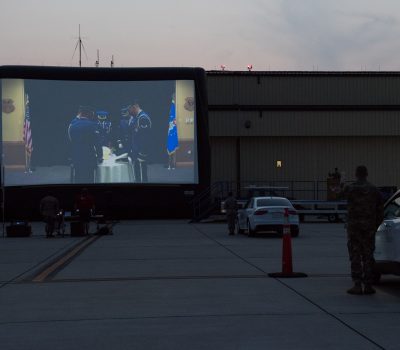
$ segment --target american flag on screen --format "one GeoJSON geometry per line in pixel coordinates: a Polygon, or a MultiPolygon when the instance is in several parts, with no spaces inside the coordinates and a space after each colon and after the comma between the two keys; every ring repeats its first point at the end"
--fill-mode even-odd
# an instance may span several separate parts
{"type": "Polygon", "coordinates": [[[25,146],[26,151],[29,155],[32,153],[33,149],[32,136],[31,127],[30,112],[29,103],[29,99],[28,95],[26,95],[25,108],[25,114],[23,132],[23,139],[25,146]]]}

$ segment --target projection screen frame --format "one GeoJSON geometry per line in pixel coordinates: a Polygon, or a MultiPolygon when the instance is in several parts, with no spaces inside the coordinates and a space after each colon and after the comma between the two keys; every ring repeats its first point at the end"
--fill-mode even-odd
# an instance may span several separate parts
{"type": "MultiPolygon", "coordinates": [[[[18,210],[18,200],[22,196],[30,195],[35,198],[27,201],[27,209],[32,208],[33,216],[38,216],[37,208],[33,208],[37,203],[38,198],[49,191],[59,195],[64,200],[70,191],[76,192],[84,186],[93,192],[98,193],[110,190],[119,193],[128,191],[131,196],[145,196],[149,192],[157,196],[165,193],[170,197],[175,195],[179,196],[177,207],[173,205],[168,208],[168,212],[173,212],[175,207],[180,211],[184,202],[185,217],[188,216],[188,202],[210,186],[210,146],[209,142],[206,79],[205,71],[201,68],[85,68],[63,67],[25,66],[0,66],[0,79],[21,79],[63,81],[99,81],[103,82],[112,81],[153,81],[176,80],[193,80],[195,85],[196,121],[195,130],[197,142],[197,168],[198,184],[152,184],[136,183],[100,184],[57,184],[14,186],[8,186],[4,189],[4,179],[2,170],[1,182],[3,189],[3,194],[6,198],[7,204],[6,216],[19,217],[18,210]]],[[[126,217],[128,203],[120,206],[124,213],[121,217],[126,217]]],[[[159,213],[169,204],[165,203],[155,210],[159,213]]],[[[3,139],[1,135],[1,154],[3,154],[3,139]]],[[[158,206],[147,203],[146,207],[155,208],[158,206]]],[[[1,169],[5,168],[1,159],[1,169]]]]}

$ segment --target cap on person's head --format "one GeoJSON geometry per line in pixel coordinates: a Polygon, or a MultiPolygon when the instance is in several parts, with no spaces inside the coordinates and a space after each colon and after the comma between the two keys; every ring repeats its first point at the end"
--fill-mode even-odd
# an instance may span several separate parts
{"type": "Polygon", "coordinates": [[[356,171],[356,177],[359,178],[366,178],[368,175],[368,171],[366,167],[367,166],[357,166],[356,171]]]}
{"type": "Polygon", "coordinates": [[[97,111],[96,114],[98,119],[101,120],[106,120],[108,118],[109,114],[107,111],[97,111]]]}
{"type": "Polygon", "coordinates": [[[80,106],[79,109],[79,113],[85,116],[92,116],[94,113],[94,108],[93,108],[90,106],[80,106]]]}

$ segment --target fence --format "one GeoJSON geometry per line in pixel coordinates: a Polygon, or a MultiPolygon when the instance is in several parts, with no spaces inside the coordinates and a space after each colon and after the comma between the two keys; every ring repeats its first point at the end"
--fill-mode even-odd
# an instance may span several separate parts
{"type": "Polygon", "coordinates": [[[327,181],[319,181],[245,181],[240,183],[232,181],[219,181],[222,192],[222,197],[226,197],[229,191],[232,191],[237,198],[248,198],[251,191],[252,196],[275,195],[285,197],[289,199],[306,200],[328,200],[328,186],[327,181]]]}

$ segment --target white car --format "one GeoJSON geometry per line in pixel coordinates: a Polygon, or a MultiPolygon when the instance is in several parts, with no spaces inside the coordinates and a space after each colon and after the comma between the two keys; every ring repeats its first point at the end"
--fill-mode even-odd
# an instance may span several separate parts
{"type": "Polygon", "coordinates": [[[288,211],[288,223],[290,226],[291,236],[295,237],[299,235],[299,217],[296,210],[288,199],[280,197],[252,197],[246,204],[243,209],[239,209],[238,211],[236,223],[236,233],[242,233],[246,232],[250,236],[254,236],[257,231],[273,231],[282,234],[283,232],[283,226],[286,222],[285,213],[286,208],[288,211]]]}
{"type": "Polygon", "coordinates": [[[375,238],[375,249],[374,256],[376,264],[375,265],[375,281],[378,282],[382,274],[391,274],[400,275],[400,191],[398,191],[385,203],[384,216],[384,220],[377,230],[375,238]]]}

